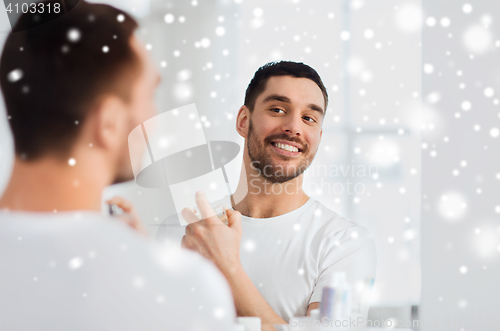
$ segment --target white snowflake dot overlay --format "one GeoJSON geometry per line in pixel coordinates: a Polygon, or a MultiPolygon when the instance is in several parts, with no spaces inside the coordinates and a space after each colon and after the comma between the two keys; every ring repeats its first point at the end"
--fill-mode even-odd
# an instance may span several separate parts
{"type": "Polygon", "coordinates": [[[370,29],[368,29],[364,31],[364,37],[367,39],[372,39],[374,35],[374,32],[370,29]]]}
{"type": "Polygon", "coordinates": [[[445,28],[450,26],[451,22],[451,20],[447,17],[443,17],[440,21],[442,27],[446,27],[445,28]]]}
{"type": "Polygon", "coordinates": [[[224,35],[226,31],[224,27],[220,26],[218,27],[217,27],[215,31],[216,33],[216,35],[221,36],[223,36],[224,35]]]}
{"type": "MultiPolygon", "coordinates": [[[[445,219],[450,221],[454,221],[462,218],[465,213],[467,209],[467,202],[465,197],[461,193],[457,192],[447,192],[441,196],[438,202],[438,209],[441,216],[445,219]]],[[[458,170],[455,169],[454,172],[456,171],[458,176],[458,170]]]]}
{"type": "Polygon", "coordinates": [[[125,20],[125,16],[123,14],[119,14],[117,17],[117,21],[119,22],[123,22],[125,20]]]}
{"type": "Polygon", "coordinates": [[[141,288],[144,287],[145,283],[145,280],[141,277],[140,276],[135,278],[134,277],[132,284],[133,282],[133,286],[137,288],[141,288]]]}
{"type": "Polygon", "coordinates": [[[430,74],[434,72],[434,68],[432,64],[424,64],[424,71],[426,74],[430,74]]]}
{"type": "Polygon", "coordinates": [[[258,7],[259,8],[255,8],[253,11],[253,15],[257,18],[259,18],[263,16],[263,11],[262,9],[258,7]]]}
{"type": "Polygon", "coordinates": [[[217,319],[222,319],[225,315],[225,310],[221,307],[216,307],[213,312],[214,317],[217,319]]]}
{"type": "Polygon", "coordinates": [[[469,111],[472,107],[472,106],[471,102],[467,101],[468,100],[462,102],[461,107],[464,111],[469,111]]]}
{"type": "Polygon", "coordinates": [[[206,48],[208,48],[211,44],[211,42],[209,38],[203,38],[200,42],[201,47],[206,48]]]}
{"type": "Polygon", "coordinates": [[[67,33],[67,37],[69,41],[74,43],[79,41],[81,38],[81,32],[76,28],[71,28],[67,33]]]}
{"type": "Polygon", "coordinates": [[[20,80],[23,76],[23,71],[20,69],[15,69],[8,73],[8,75],[7,78],[9,82],[15,82],[20,80]]]}
{"type": "Polygon", "coordinates": [[[247,240],[244,244],[244,249],[249,252],[253,251],[255,248],[255,242],[251,240],[247,240]]]}
{"type": "Polygon", "coordinates": [[[463,12],[467,14],[471,13],[473,8],[472,5],[471,5],[467,3],[468,4],[464,4],[462,8],[463,12]]]}
{"type": "Polygon", "coordinates": [[[478,24],[468,27],[464,32],[462,37],[465,48],[469,51],[473,53],[478,54],[486,52],[491,46],[494,38],[492,32],[488,29],[478,24]]]}
{"type": "Polygon", "coordinates": [[[74,270],[78,269],[83,266],[83,259],[80,257],[76,257],[72,259],[68,262],[68,268],[74,270]]]}
{"type": "Polygon", "coordinates": [[[109,47],[105,45],[105,46],[102,47],[102,52],[104,53],[108,53],[109,51],[109,47]]]}
{"type": "Polygon", "coordinates": [[[414,4],[406,4],[401,6],[398,10],[396,14],[396,22],[399,28],[404,31],[409,32],[413,32],[418,31],[421,27],[423,18],[423,14],[421,8],[414,4]]]}
{"type": "Polygon", "coordinates": [[[169,13],[167,13],[164,17],[164,21],[168,24],[170,24],[174,22],[175,18],[173,14],[169,13]]]}
{"type": "Polygon", "coordinates": [[[491,98],[494,94],[494,89],[490,87],[487,87],[486,89],[485,87],[484,94],[487,98],[491,98]]]}

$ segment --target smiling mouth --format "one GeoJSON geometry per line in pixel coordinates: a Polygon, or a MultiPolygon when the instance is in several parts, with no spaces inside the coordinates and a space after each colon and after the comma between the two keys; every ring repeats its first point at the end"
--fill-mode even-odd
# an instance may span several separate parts
{"type": "Polygon", "coordinates": [[[293,153],[297,153],[302,152],[302,149],[298,148],[297,147],[281,143],[275,142],[271,142],[272,145],[284,151],[292,152],[293,153]]]}

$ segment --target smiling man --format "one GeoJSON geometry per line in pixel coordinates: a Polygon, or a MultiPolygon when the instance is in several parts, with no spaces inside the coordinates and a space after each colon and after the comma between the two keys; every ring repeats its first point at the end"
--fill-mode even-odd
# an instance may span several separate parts
{"type": "MultiPolygon", "coordinates": [[[[183,216],[194,223],[187,225],[182,245],[199,252],[213,261],[227,278],[231,287],[239,316],[259,316],[265,324],[277,324],[289,322],[291,317],[307,315],[310,310],[319,307],[323,288],[330,283],[335,272],[345,272],[347,281],[358,290],[367,280],[375,279],[376,255],[374,242],[367,230],[358,224],[344,219],[305,193],[303,189],[303,172],[312,162],[320,144],[324,119],[328,100],[327,92],[317,72],[303,63],[281,62],[264,65],[256,72],[246,91],[245,104],[240,108],[235,127],[245,141],[242,176],[233,197],[240,197],[248,190],[247,194],[235,205],[228,201],[235,211],[229,211],[229,227],[213,226],[223,224],[214,216],[198,222],[191,210],[184,210],[183,216]]],[[[368,306],[358,305],[352,310],[358,315],[366,317],[368,306]]]]}

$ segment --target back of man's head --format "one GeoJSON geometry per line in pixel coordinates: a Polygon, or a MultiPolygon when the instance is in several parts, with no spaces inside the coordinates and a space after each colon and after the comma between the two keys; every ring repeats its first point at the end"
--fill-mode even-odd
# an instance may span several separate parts
{"type": "MultiPolygon", "coordinates": [[[[81,1],[74,8],[65,14],[46,23],[27,29],[9,34],[2,53],[0,63],[0,82],[14,139],[16,155],[22,159],[29,161],[48,155],[64,158],[68,155],[80,132],[81,127],[99,98],[107,94],[113,94],[128,102],[133,81],[140,72],[141,64],[131,45],[130,41],[137,24],[131,16],[108,5],[89,4],[81,1]]],[[[25,25],[34,17],[29,12],[21,16],[16,26],[25,25]]],[[[45,1],[53,4],[59,1],[45,1]]]]}

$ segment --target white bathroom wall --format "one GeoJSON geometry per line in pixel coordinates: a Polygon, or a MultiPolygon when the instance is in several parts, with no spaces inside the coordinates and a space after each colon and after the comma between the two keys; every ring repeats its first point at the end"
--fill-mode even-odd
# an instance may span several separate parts
{"type": "Polygon", "coordinates": [[[500,41],[500,8],[497,2],[481,0],[467,2],[423,0],[424,10],[429,20],[423,29],[423,68],[426,72],[423,81],[424,110],[436,130],[424,133],[423,142],[428,149],[423,150],[422,161],[423,172],[422,263],[423,278],[421,316],[425,323],[422,330],[498,330],[500,326],[498,315],[500,304],[497,282],[500,276],[500,194],[500,160],[498,153],[500,146],[500,113],[499,109],[500,69],[498,65],[500,41]],[[432,25],[431,16],[437,23],[432,25]]]}

